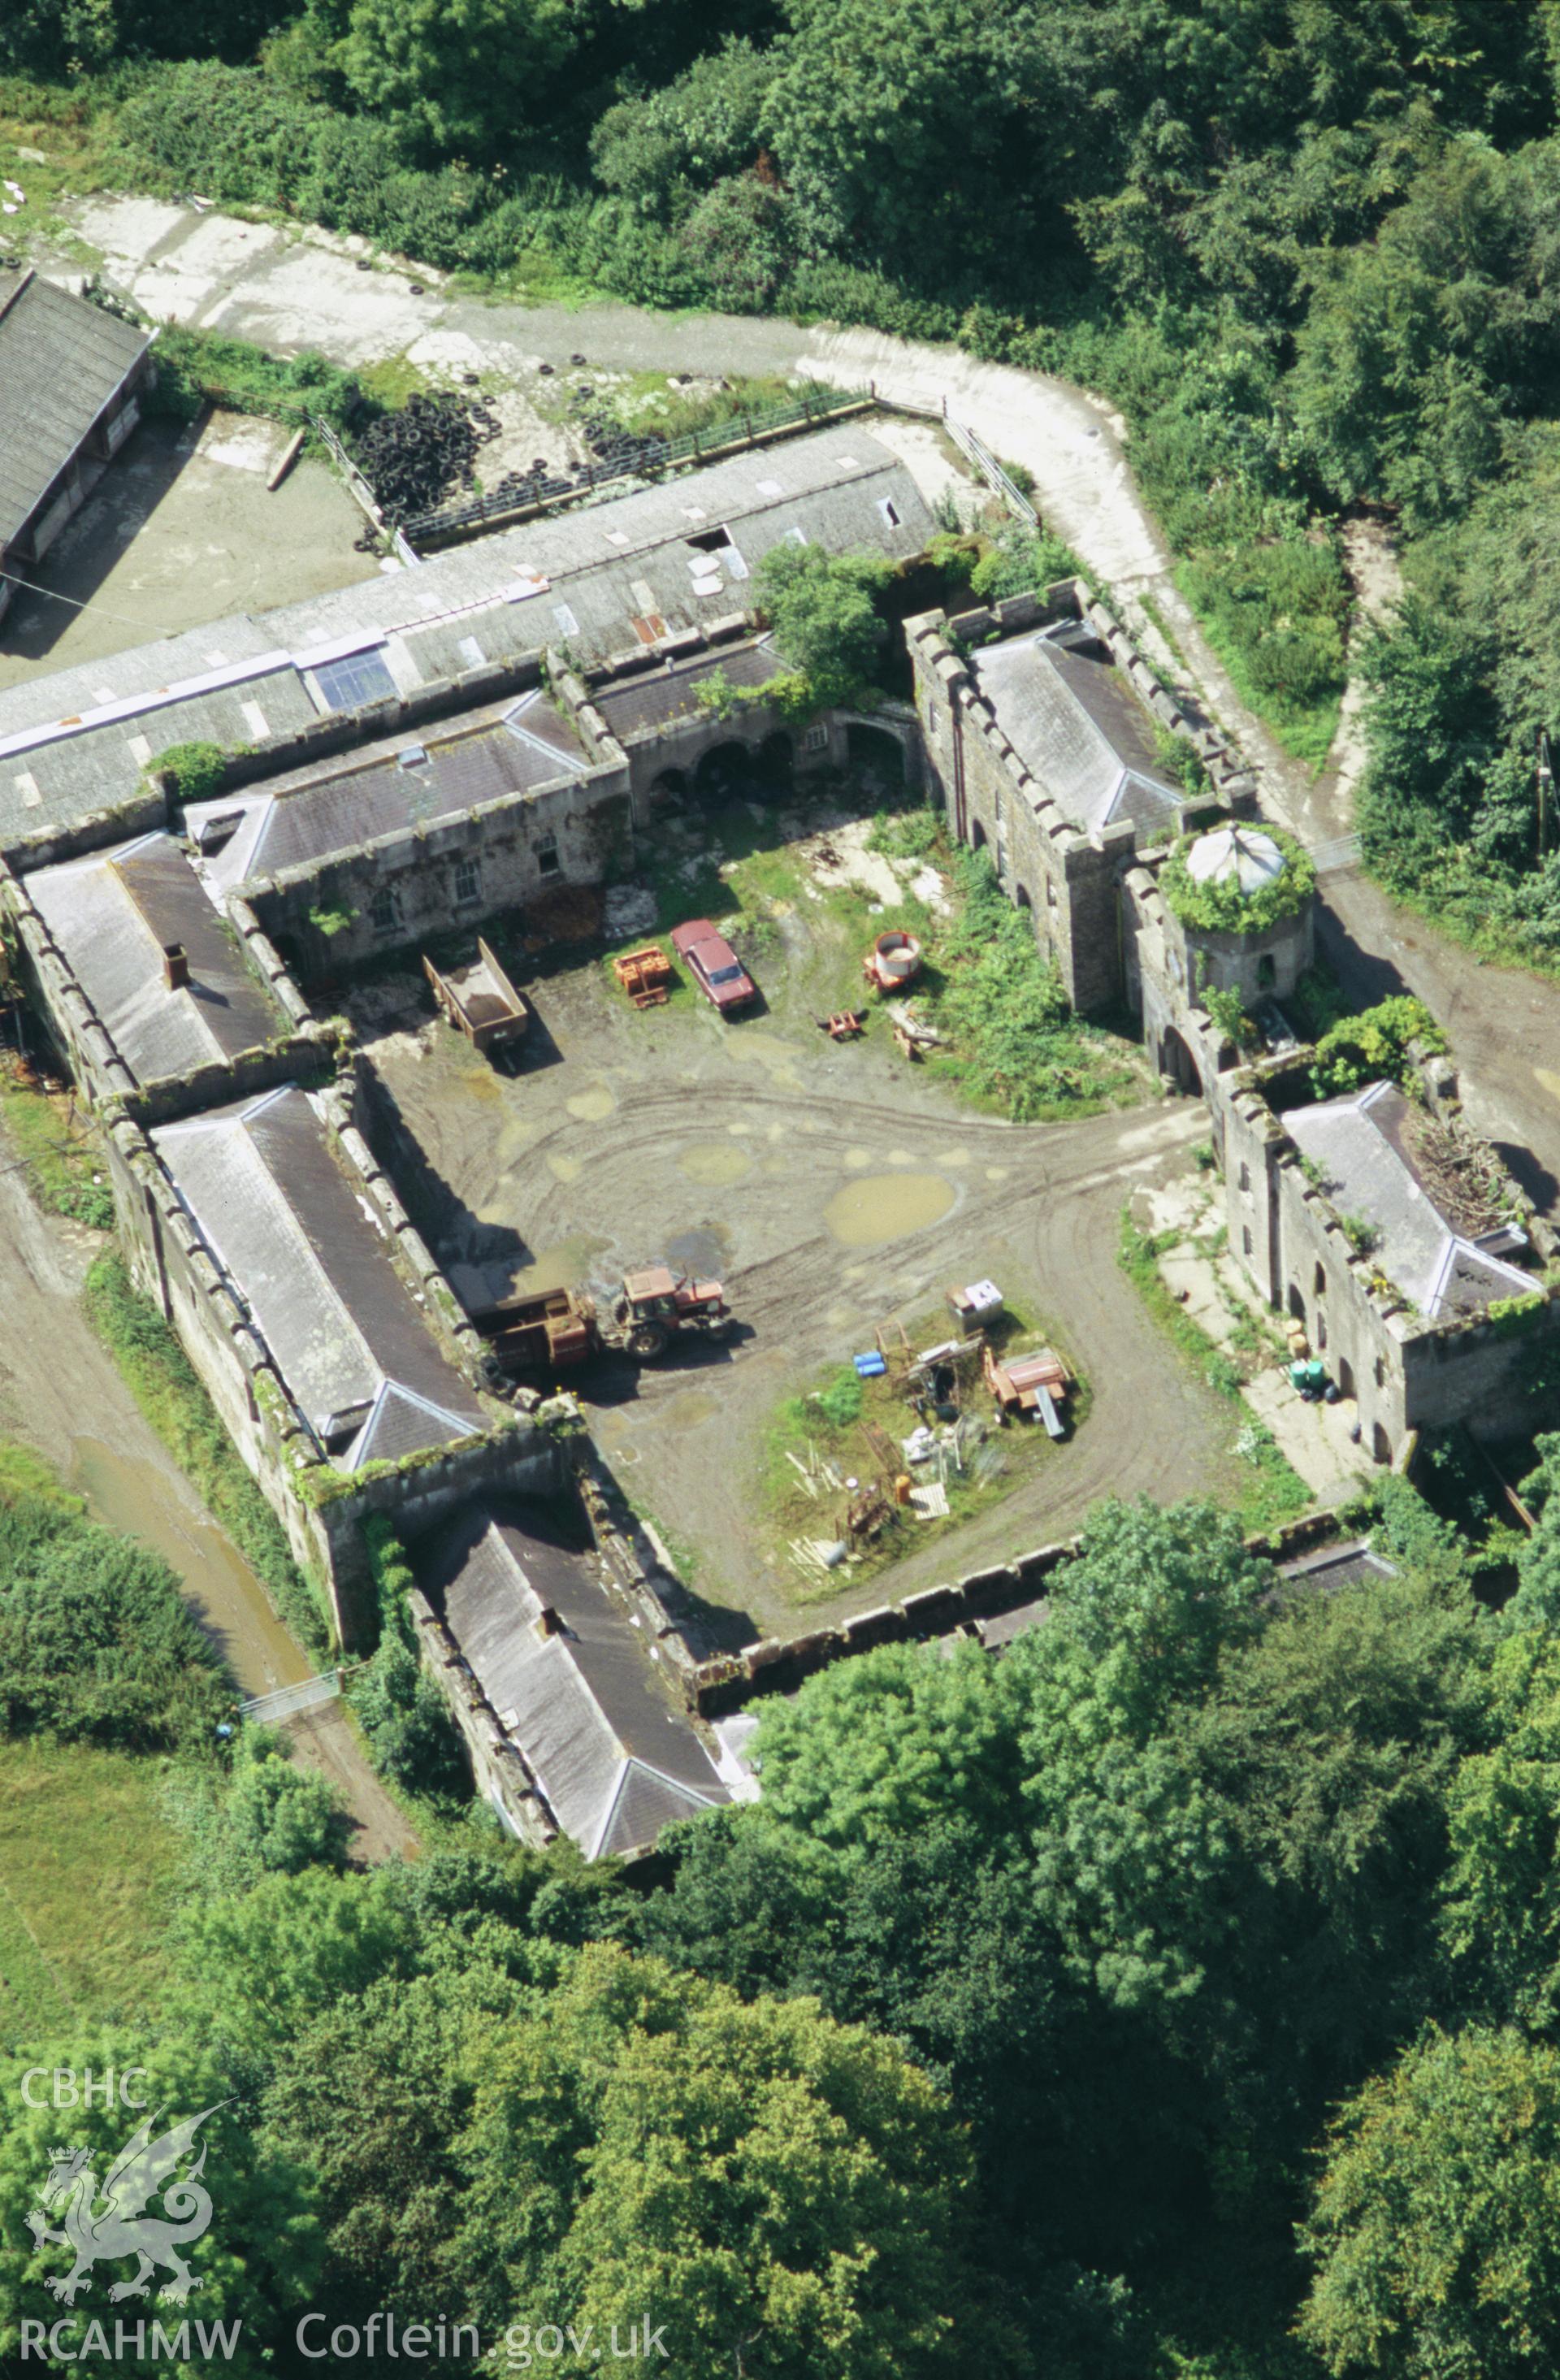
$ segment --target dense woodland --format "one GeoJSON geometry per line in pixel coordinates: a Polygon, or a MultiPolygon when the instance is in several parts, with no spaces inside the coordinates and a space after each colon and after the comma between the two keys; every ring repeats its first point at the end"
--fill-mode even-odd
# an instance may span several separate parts
{"type": "MultiPolygon", "coordinates": [[[[1554,2371],[1560,2357],[1560,1439],[1547,1439],[1518,1593],[1499,1616],[1474,1599],[1460,1538],[1400,1482],[1384,1490],[1375,1533],[1399,1575],[1324,1595],[1284,1588],[1213,1508],[1101,1507],[1044,1623],[995,1661],[975,1646],[888,1648],[829,1670],[761,1719],[764,1801],[683,1827],[653,1884],[510,1845],[475,1812],[436,1827],[416,1864],[352,1870],[329,1788],[261,1733],[220,1740],[221,1676],[158,1558],[91,1524],[32,1468],[0,1492],[0,1644],[6,1733],[109,1746],[155,1763],[187,1851],[161,1924],[168,1969],[151,2012],[5,2043],[0,2060],[0,2354],[13,2351],[17,2319],[57,2315],[23,2224],[63,2119],[17,2088],[27,2066],[146,2065],[156,2099],[188,2110],[236,2095],[212,2155],[220,2214],[200,2251],[203,2318],[244,2318],[240,2372],[308,2370],[291,2345],[297,2313],[475,2322],[490,2343],[514,2325],[664,2324],[671,2372],[705,2380],[1319,2380],[1323,2374],[1485,2380],[1554,2371]],[[102,1616],[82,1636],[80,1581],[102,1616]]],[[[376,1694],[393,1680],[404,1571],[381,1544],[386,1628],[376,1694]]],[[[68,2136],[116,2153],[122,2110],[73,2109],[68,2136]]],[[[403,1739],[405,1775],[429,1755],[403,1739]]]]}
{"type": "Polygon", "coordinates": [[[835,315],[1070,372],[1116,397],[1136,426],[1135,462],[1181,560],[1183,582],[1249,696],[1305,759],[1320,760],[1336,717],[1350,604],[1336,533],[1348,514],[1381,507],[1402,540],[1410,585],[1400,624],[1366,655],[1374,684],[1374,761],[1362,805],[1368,848],[1386,878],[1474,933],[1548,961],[1560,947],[1560,832],[1540,833],[1532,762],[1535,731],[1555,724],[1560,639],[1541,572],[1560,508],[1554,403],[1560,212],[1560,10],[1552,0],[245,0],[174,9],[147,0],[12,0],[0,14],[0,70],[41,83],[34,106],[90,109],[112,177],[281,209],[512,286],[601,289],[649,303],[835,315]]]}
{"type": "MultiPolygon", "coordinates": [[[[659,2322],[687,2380],[922,2380],[962,2371],[1048,2380],[1503,2380],[1560,2367],[1560,1443],[1544,1441],[1518,1594],[1499,1615],[1477,1599],[1464,1543],[1402,1487],[1386,1492],[1376,1541],[1401,1564],[1396,1584],[1288,1598],[1214,1511],[1102,1510],[1044,1625],[1005,1657],[888,1650],[831,1671],[762,1723],[763,1803],[686,1828],[657,1888],[516,1851],[462,1819],[414,1867],[349,1871],[328,1794],[264,1741],[218,1748],[223,1683],[155,1560],[23,1488],[0,1499],[0,1729],[119,1747],[170,1765],[190,1877],[168,1920],[175,1982],[155,2027],[23,2045],[16,2064],[99,2064],[115,2042],[181,2107],[238,2094],[200,2312],[246,2314],[246,2370],[290,2369],[294,2308],[511,2324],[659,2322]]],[[[1552,0],[6,0],[0,57],[35,116],[75,112],[126,183],[283,209],[502,285],[838,316],[1070,373],[1117,397],[1191,595],[1251,697],[1306,758],[1321,758],[1347,661],[1343,525],[1370,511],[1400,540],[1409,583],[1398,617],[1368,642],[1373,747],[1361,822],[1387,880],[1534,957],[1560,953],[1560,832],[1541,848],[1531,766],[1535,731],[1560,724],[1560,607],[1543,568],[1560,525],[1560,7],[1552,0]]],[[[387,1625],[360,1712],[391,1772],[442,1791],[447,1751],[396,1624],[393,1548],[381,1548],[387,1625]]],[[[0,2087],[0,2322],[52,2313],[22,2224],[59,2119],[28,2108],[0,2087]]],[[[116,2150],[114,2117],[93,2110],[76,2131],[116,2150]]]]}

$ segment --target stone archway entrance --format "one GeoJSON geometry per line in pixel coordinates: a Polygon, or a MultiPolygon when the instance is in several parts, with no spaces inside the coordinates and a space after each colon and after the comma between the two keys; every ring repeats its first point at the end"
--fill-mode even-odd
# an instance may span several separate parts
{"type": "Polygon", "coordinates": [[[1159,1055],[1159,1072],[1172,1081],[1181,1092],[1201,1097],[1203,1088],[1201,1074],[1191,1050],[1178,1028],[1172,1026],[1165,1028],[1161,1038],[1159,1055]]]}

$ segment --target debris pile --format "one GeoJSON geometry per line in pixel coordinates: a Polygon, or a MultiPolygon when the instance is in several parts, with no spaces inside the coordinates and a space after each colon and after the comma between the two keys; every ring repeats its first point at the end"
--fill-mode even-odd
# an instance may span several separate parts
{"type": "Polygon", "coordinates": [[[479,448],[500,435],[502,424],[484,399],[460,396],[452,392],[417,393],[400,410],[380,416],[357,436],[355,455],[387,520],[394,526],[437,506],[450,493],[473,487],[479,448]]]}

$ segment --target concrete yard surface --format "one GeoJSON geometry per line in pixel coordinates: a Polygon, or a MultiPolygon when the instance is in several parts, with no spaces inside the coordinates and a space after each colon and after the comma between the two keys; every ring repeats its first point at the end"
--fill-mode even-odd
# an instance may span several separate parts
{"type": "Polygon", "coordinates": [[[28,577],[50,593],[18,592],[0,627],[0,687],[80,664],[182,629],[324,592],[378,574],[376,557],[354,550],[364,516],[326,464],[302,457],[274,494],[266,482],[292,434],[282,422],[215,409],[190,425],[156,418],[139,426],[82,509],[28,577]]]}
{"type": "Polygon", "coordinates": [[[393,1105],[395,1171],[440,1259],[473,1306],[516,1288],[612,1284],[626,1269],[656,1260],[724,1281],[742,1330],[730,1347],[690,1346],[640,1370],[617,1358],[573,1374],[609,1465],[680,1554],[690,1585],[728,1615],[719,1633],[731,1643],[797,1627],[818,1623],[1071,1532],[1100,1496],[1215,1494],[1229,1467],[1230,1412],[1173,1356],[1116,1260],[1121,1210],[1134,1185],[1176,1172],[1203,1124],[1200,1107],[1156,1105],[1062,1124],[1017,1126],[978,1113],[898,1054],[881,1026],[843,1049],[784,1014],[726,1023],[690,1001],[636,1014],[597,963],[541,973],[522,986],[537,1020],[512,1073],[496,1068],[433,1017],[416,977],[384,978],[348,1002],[393,1105]],[[1073,1441],[968,1527],[819,1604],[773,1554],[755,1502],[766,1429],[777,1404],[871,1344],[877,1326],[937,1310],[948,1284],[990,1276],[1054,1330],[1093,1388],[1093,1409],[1073,1441]]]}

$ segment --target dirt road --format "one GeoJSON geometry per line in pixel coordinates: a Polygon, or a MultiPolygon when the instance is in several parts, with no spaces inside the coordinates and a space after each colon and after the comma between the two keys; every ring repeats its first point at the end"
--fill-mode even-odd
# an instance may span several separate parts
{"type": "MultiPolygon", "coordinates": [[[[309,1676],[313,1666],[282,1626],[258,1581],[216,1525],[136,1406],[114,1362],[88,1324],[79,1303],[80,1288],[102,1236],[42,1214],[33,1202],[8,1144],[0,1139],[0,1434],[32,1445],[58,1467],[103,1524],[144,1540],[165,1558],[183,1582],[187,1597],[246,1693],[255,1694],[309,1676]]],[[[415,1839],[361,1752],[344,1714],[329,1710],[294,1732],[296,1749],[337,1781],[355,1824],[354,1856],[366,1861],[415,1851],[415,1839]]]]}
{"type": "MultiPolygon", "coordinates": [[[[532,308],[447,295],[437,273],[386,270],[359,271],[364,244],[319,232],[254,225],[145,199],[104,196],[77,204],[79,235],[103,254],[107,275],[159,317],[215,327],[294,353],[308,345],[348,365],[418,351],[520,377],[583,352],[597,369],[795,374],[879,390],[890,398],[949,406],[1001,454],[1028,467],[1047,519],[1129,606],[1146,592],[1173,631],[1190,677],[1187,689],[1239,736],[1258,771],[1264,805],[1313,842],[1348,832],[1348,771],[1313,781],[1244,707],[1175,584],[1169,552],[1131,478],[1120,419],[1087,394],[1053,378],[977,361],[951,347],[910,343],[863,331],[712,315],[664,316],[622,305],[532,308]]],[[[1560,989],[1481,962],[1402,913],[1360,879],[1328,881],[1325,947],[1360,996],[1401,984],[1427,1000],[1452,1031],[1472,1119],[1511,1156],[1538,1202],[1560,1220],[1560,989]]]]}
{"type": "Polygon", "coordinates": [[[594,965],[550,973],[529,986],[538,1042],[513,1075],[499,1071],[427,1014],[416,978],[381,983],[355,1003],[357,1025],[421,1158],[397,1170],[455,1283],[475,1305],[509,1289],[587,1282],[603,1293],[630,1267],[659,1259],[724,1281],[744,1331],[736,1345],[592,1375],[586,1387],[597,1439],[624,1489],[690,1560],[690,1584],[733,1614],[727,1632],[736,1641],[798,1624],[800,1583],[758,1509],[766,1429],[781,1400],[820,1384],[891,1318],[940,1336],[948,1283],[994,1277],[1019,1309],[1045,1324],[1093,1384],[1094,1406],[1079,1433],[981,1519],[813,1614],[866,1605],[1070,1532],[1101,1495],[1147,1493],[1162,1500],[1215,1489],[1233,1457],[1231,1412],[1178,1364],[1116,1262],[1121,1210],[1133,1190],[1185,1168],[1187,1146],[1207,1129],[1200,1104],[1152,1105],[1068,1124],[1018,1126],[981,1115],[897,1054],[881,1025],[849,1049],[829,1044],[785,992],[778,949],[761,963],[773,1012],[728,1026],[691,1002],[636,1015],[594,965]]]}

